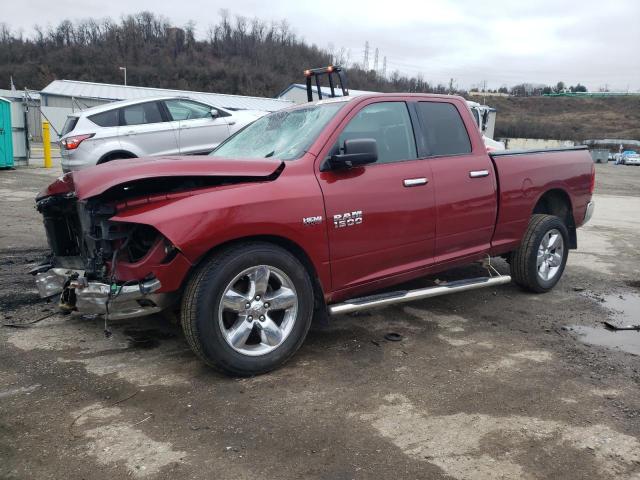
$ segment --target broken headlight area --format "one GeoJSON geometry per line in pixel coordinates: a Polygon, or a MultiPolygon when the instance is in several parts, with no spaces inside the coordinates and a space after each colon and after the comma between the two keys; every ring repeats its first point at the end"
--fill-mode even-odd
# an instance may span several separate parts
{"type": "Polygon", "coordinates": [[[113,279],[115,272],[115,268],[120,262],[129,263],[139,262],[149,254],[155,245],[162,242],[168,256],[175,249],[156,229],[149,225],[110,221],[117,211],[115,204],[95,200],[79,201],[72,195],[65,196],[51,196],[39,199],[36,208],[42,213],[49,246],[51,251],[50,267],[83,270],[87,279],[98,280],[113,279]]]}

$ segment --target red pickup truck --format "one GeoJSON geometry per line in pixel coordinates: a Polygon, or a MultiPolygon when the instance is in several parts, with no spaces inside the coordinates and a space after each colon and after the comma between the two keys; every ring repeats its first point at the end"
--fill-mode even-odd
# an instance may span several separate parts
{"type": "Polygon", "coordinates": [[[587,222],[593,211],[594,167],[588,152],[581,148],[538,151],[508,151],[488,154],[464,99],[453,96],[410,94],[380,94],[316,101],[263,116],[221,144],[210,156],[135,159],[105,164],[63,176],[37,196],[37,209],[42,213],[51,251],[48,261],[33,271],[42,297],[60,294],[63,308],[116,320],[179,308],[185,335],[193,350],[207,363],[233,376],[259,374],[283,364],[301,346],[314,316],[341,313],[512,281],[533,292],[545,292],[559,282],[570,250],[577,247],[576,228],[587,222]],[[393,285],[494,256],[504,256],[511,265],[511,276],[493,274],[411,291],[388,291],[393,285]]]}

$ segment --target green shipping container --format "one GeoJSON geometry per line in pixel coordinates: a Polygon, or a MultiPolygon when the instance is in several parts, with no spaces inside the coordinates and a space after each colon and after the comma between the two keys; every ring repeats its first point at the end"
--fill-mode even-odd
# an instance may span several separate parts
{"type": "Polygon", "coordinates": [[[0,168],[10,168],[14,166],[13,157],[12,129],[11,120],[11,105],[10,101],[0,97],[0,168]]]}

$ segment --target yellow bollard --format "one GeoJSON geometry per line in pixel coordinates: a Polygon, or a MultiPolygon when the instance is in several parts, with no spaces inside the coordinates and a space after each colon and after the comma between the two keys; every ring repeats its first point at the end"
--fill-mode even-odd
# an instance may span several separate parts
{"type": "Polygon", "coordinates": [[[44,159],[44,168],[51,168],[52,166],[51,150],[50,137],[50,125],[48,121],[43,121],[42,124],[43,141],[44,159]]]}

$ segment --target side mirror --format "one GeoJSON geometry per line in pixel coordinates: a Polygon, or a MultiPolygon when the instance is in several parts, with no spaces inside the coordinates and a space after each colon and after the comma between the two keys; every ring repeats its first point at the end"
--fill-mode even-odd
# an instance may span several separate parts
{"type": "Polygon", "coordinates": [[[345,140],[344,145],[344,153],[332,155],[325,163],[323,170],[331,170],[351,168],[368,164],[374,163],[378,160],[377,143],[375,139],[367,138],[355,139],[345,140]]]}
{"type": "Polygon", "coordinates": [[[216,119],[219,115],[219,111],[217,109],[213,108],[211,108],[210,113],[212,118],[216,119]]]}

